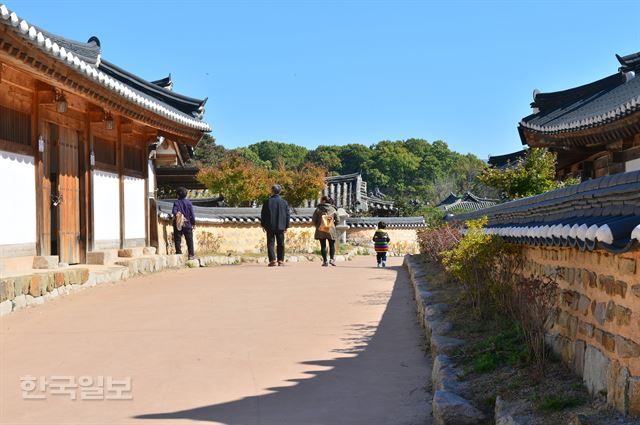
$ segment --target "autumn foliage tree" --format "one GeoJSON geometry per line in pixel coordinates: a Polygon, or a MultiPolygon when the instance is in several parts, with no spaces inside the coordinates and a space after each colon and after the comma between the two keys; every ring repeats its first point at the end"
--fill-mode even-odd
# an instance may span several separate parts
{"type": "Polygon", "coordinates": [[[280,162],[276,170],[272,175],[272,182],[282,185],[283,191],[282,196],[287,200],[291,207],[301,207],[306,200],[317,199],[320,193],[325,187],[325,179],[327,175],[327,170],[323,167],[308,162],[299,167],[291,169],[287,169],[284,163],[280,162]]]}
{"type": "Polygon", "coordinates": [[[232,153],[225,156],[217,165],[201,169],[197,176],[198,180],[204,185],[213,193],[219,194],[223,195],[227,204],[231,206],[251,206],[258,200],[268,194],[271,180],[268,170],[262,167],[257,166],[248,159],[237,153],[232,153]]]}

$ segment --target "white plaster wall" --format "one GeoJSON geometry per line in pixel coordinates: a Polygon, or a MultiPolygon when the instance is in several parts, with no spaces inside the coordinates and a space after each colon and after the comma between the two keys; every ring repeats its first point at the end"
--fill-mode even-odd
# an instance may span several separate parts
{"type": "Polygon", "coordinates": [[[125,220],[125,239],[138,239],[146,237],[145,206],[147,199],[145,192],[145,188],[144,179],[131,177],[126,176],[124,182],[124,198],[125,220]]]}
{"type": "Polygon", "coordinates": [[[0,245],[35,243],[37,235],[36,220],[36,204],[35,167],[33,157],[0,151],[0,183],[5,200],[0,208],[0,223],[3,223],[3,229],[0,233],[0,245]]]}
{"type": "Polygon", "coordinates": [[[111,241],[120,239],[120,208],[119,185],[119,177],[115,174],[96,170],[93,173],[93,189],[94,237],[95,241],[111,241]]]}
{"type": "Polygon", "coordinates": [[[149,182],[148,186],[148,190],[150,194],[154,194],[155,192],[155,175],[153,163],[152,161],[148,161],[148,180],[149,182]]]}
{"type": "Polygon", "coordinates": [[[625,165],[625,171],[628,172],[633,171],[640,170],[640,158],[632,160],[626,162],[625,165]]]}

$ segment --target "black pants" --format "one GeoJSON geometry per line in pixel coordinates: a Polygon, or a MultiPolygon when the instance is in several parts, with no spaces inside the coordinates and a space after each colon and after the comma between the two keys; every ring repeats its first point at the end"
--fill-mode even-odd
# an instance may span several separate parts
{"type": "Polygon", "coordinates": [[[377,252],[377,263],[380,264],[384,261],[386,262],[387,258],[387,253],[385,252],[377,252]]]}
{"type": "Polygon", "coordinates": [[[173,232],[174,230],[174,242],[175,246],[176,254],[182,254],[181,243],[182,236],[184,235],[186,242],[189,256],[193,257],[194,255],[193,233],[192,228],[183,227],[182,230],[178,230],[174,225],[173,232]]]}
{"type": "Polygon", "coordinates": [[[285,234],[283,231],[277,232],[272,232],[267,230],[267,241],[268,257],[270,262],[279,261],[283,262],[285,254],[285,234]],[[277,258],[275,247],[277,241],[277,258]]]}
{"type": "Polygon", "coordinates": [[[328,241],[330,259],[334,259],[335,255],[335,240],[327,239],[319,239],[321,248],[321,252],[322,256],[324,262],[327,262],[327,243],[328,241]]]}

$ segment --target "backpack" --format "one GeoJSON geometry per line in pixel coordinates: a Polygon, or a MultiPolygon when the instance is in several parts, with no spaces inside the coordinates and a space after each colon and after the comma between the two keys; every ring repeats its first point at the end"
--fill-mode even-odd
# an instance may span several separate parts
{"type": "Polygon", "coordinates": [[[182,212],[178,211],[175,216],[175,221],[176,227],[178,231],[181,231],[184,226],[185,222],[185,218],[182,212]]]}
{"type": "Polygon", "coordinates": [[[334,227],[334,215],[332,214],[323,214],[321,217],[320,226],[319,224],[318,230],[325,233],[330,233],[332,228],[334,227]]]}

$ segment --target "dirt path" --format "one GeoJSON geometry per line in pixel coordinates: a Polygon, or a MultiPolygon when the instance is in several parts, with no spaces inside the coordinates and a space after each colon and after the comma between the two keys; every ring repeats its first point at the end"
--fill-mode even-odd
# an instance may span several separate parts
{"type": "MultiPolygon", "coordinates": [[[[174,271],[91,289],[32,309],[22,310],[0,319],[0,424],[185,424],[197,422],[240,425],[329,425],[350,424],[383,425],[414,425],[430,423],[428,395],[424,387],[429,380],[430,366],[423,354],[406,272],[400,266],[400,259],[393,259],[388,269],[372,269],[370,256],[324,270],[318,263],[292,264],[278,269],[259,266],[236,266],[174,271]],[[78,382],[81,376],[131,378],[131,400],[82,400],[78,382]],[[44,400],[23,400],[19,380],[26,375],[37,377],[67,377],[74,381],[77,399],[46,389],[44,400]]],[[[119,397],[112,387],[108,397],[119,397]]]]}

